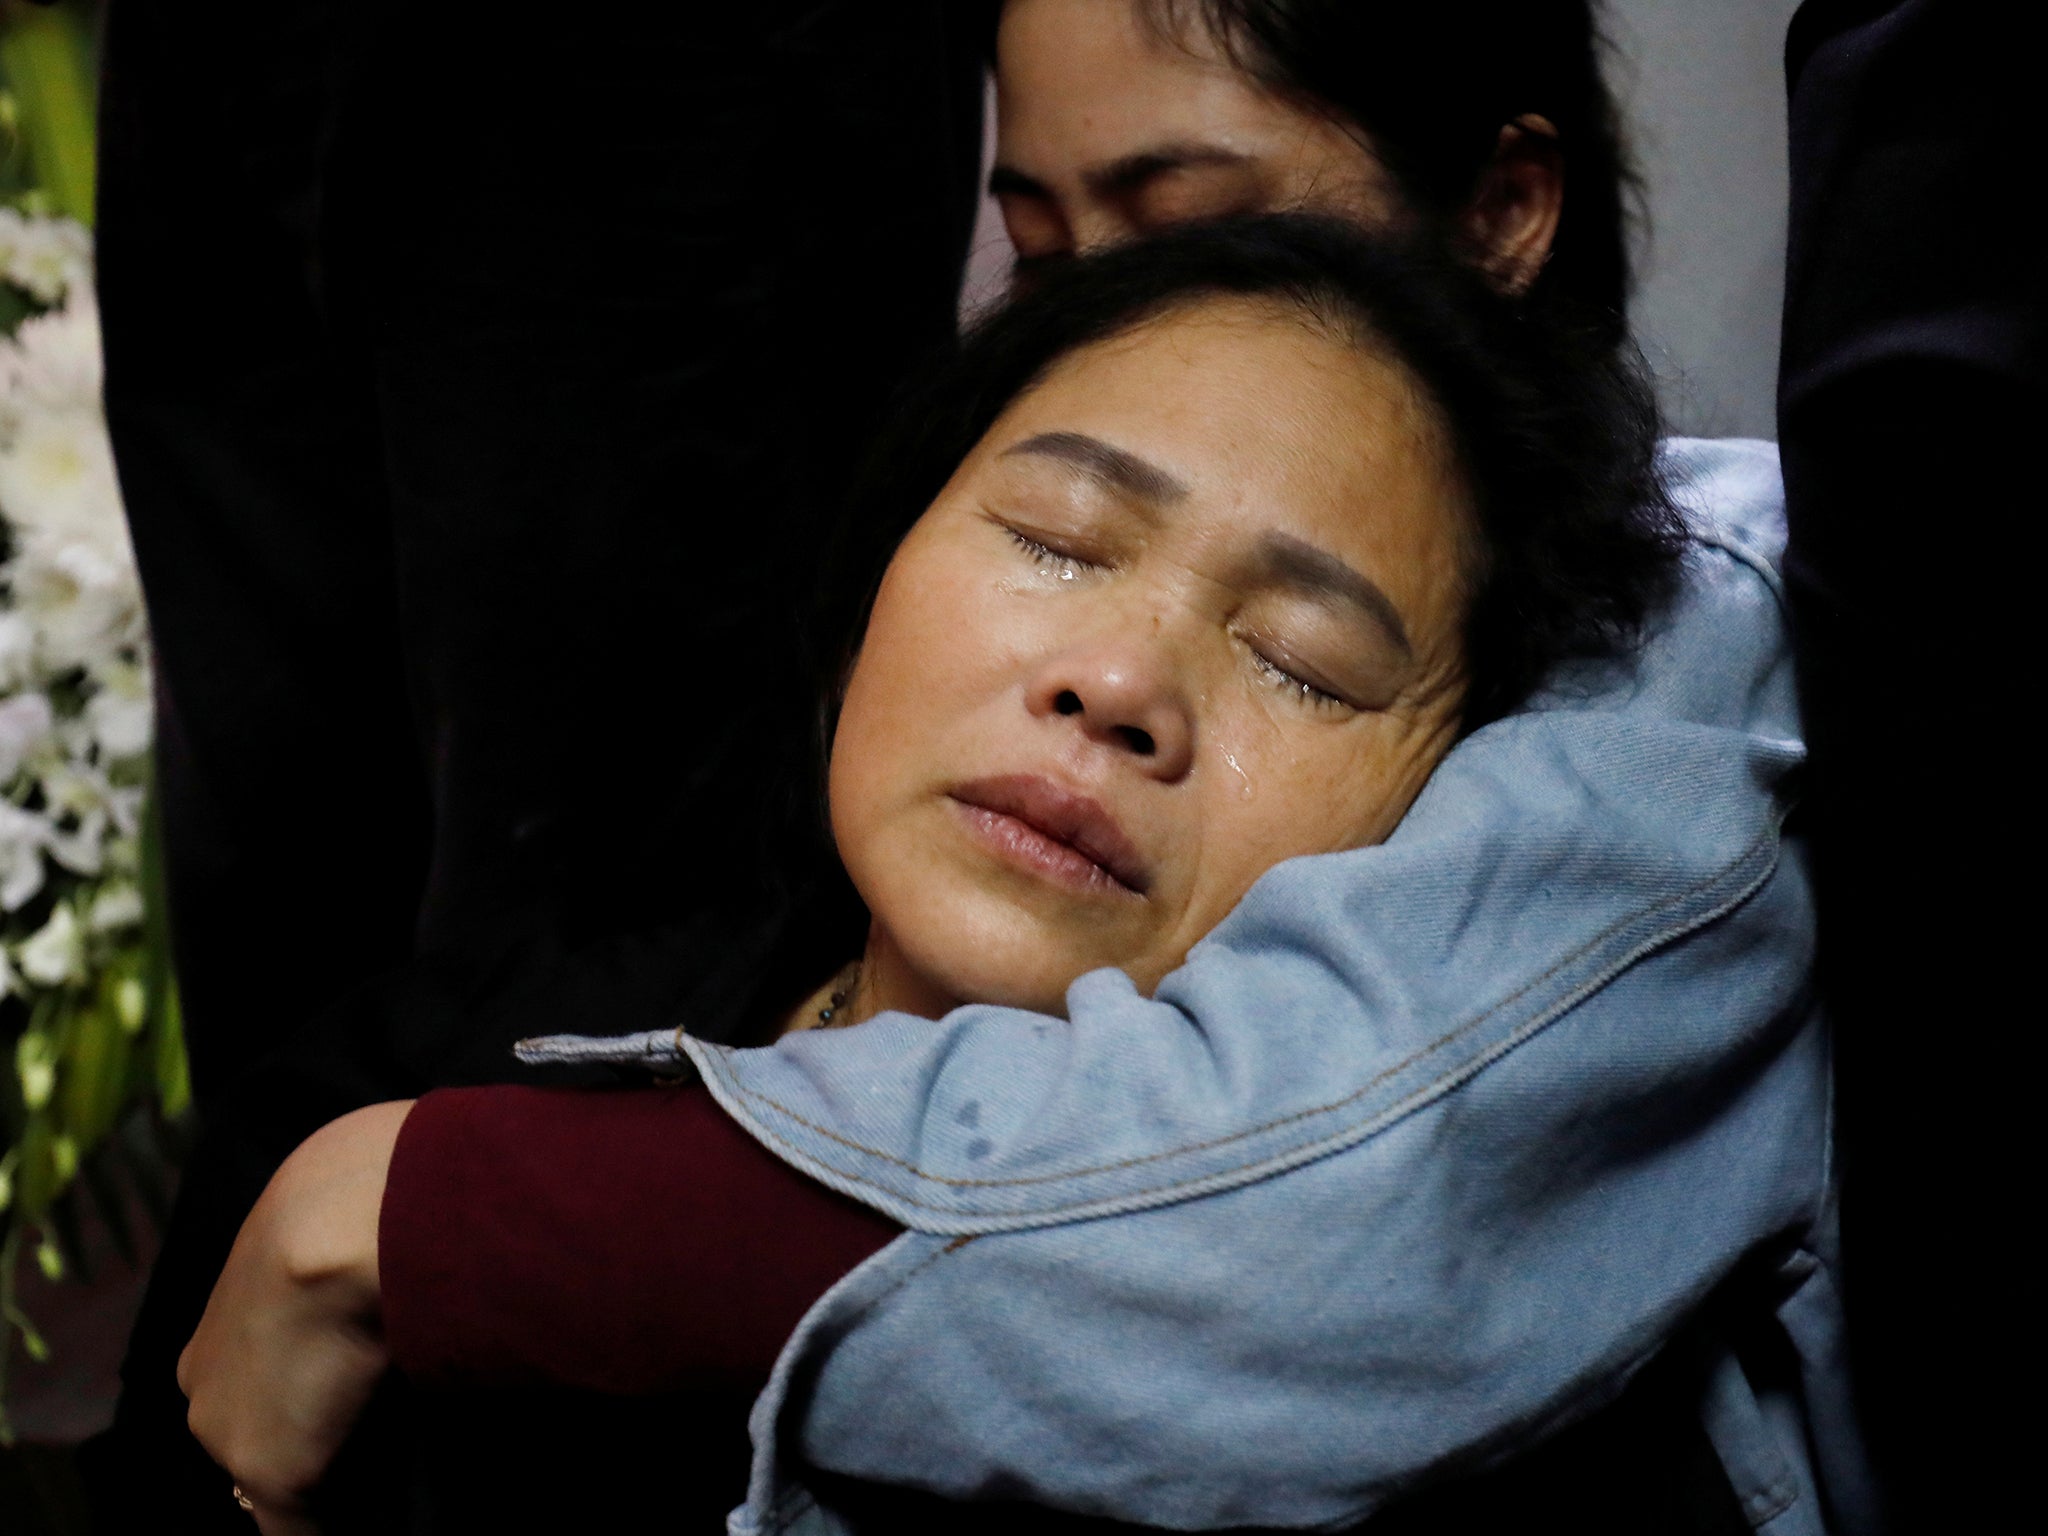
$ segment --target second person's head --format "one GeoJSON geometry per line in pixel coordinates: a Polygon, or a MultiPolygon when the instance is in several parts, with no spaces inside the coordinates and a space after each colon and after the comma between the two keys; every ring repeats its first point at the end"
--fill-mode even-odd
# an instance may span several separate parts
{"type": "Polygon", "coordinates": [[[1373,228],[1428,229],[1507,290],[1607,318],[1613,336],[1629,282],[1623,212],[1628,170],[1599,66],[1600,45],[1589,0],[1435,0],[1423,5],[1370,0],[1005,0],[991,8],[999,96],[998,151],[992,183],[1025,275],[1048,260],[1201,218],[1301,210],[1343,217],[1373,228]]]}

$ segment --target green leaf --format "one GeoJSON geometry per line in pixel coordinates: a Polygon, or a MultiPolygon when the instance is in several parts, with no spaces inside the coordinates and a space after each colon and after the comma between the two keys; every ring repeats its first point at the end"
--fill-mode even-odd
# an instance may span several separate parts
{"type": "Polygon", "coordinates": [[[114,994],[121,979],[114,973],[103,974],[95,998],[75,1014],[63,1058],[58,1100],[61,1123],[83,1152],[98,1144],[114,1124],[122,1109],[131,1041],[118,1016],[114,994]]]}
{"type": "Polygon", "coordinates": [[[31,1117],[16,1149],[18,1160],[14,1176],[14,1216],[18,1223],[39,1222],[61,1189],[55,1175],[51,1126],[46,1116],[31,1117]]]}
{"type": "Polygon", "coordinates": [[[191,1094],[188,1062],[183,1039],[181,1006],[177,989],[173,986],[165,989],[156,1032],[156,1078],[158,1099],[166,1118],[177,1119],[184,1115],[191,1102],[191,1094]]]}
{"type": "Polygon", "coordinates": [[[32,1025],[16,1042],[13,1062],[25,1106],[31,1114],[43,1109],[54,1093],[56,1084],[57,1046],[49,1033],[32,1025]]]}
{"type": "Polygon", "coordinates": [[[15,103],[16,132],[27,158],[33,188],[44,196],[51,210],[91,225],[94,209],[95,160],[93,68],[91,40],[87,21],[77,9],[8,8],[0,28],[0,67],[15,103]]]}

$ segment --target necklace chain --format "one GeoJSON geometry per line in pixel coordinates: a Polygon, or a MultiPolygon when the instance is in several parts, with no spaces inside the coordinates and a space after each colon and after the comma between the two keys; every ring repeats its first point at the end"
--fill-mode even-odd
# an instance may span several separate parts
{"type": "Polygon", "coordinates": [[[860,976],[860,964],[857,959],[841,975],[826,1001],[819,1009],[817,1015],[817,1027],[830,1027],[835,1019],[844,1009],[857,988],[860,976]]]}

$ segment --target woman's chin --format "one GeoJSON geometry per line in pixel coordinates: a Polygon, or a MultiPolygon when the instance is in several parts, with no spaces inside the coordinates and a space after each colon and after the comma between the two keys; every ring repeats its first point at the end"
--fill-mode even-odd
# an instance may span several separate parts
{"type": "Polygon", "coordinates": [[[1048,976],[1035,968],[1019,974],[999,966],[973,966],[967,974],[948,975],[940,985],[947,996],[955,1000],[953,1006],[984,1005],[1011,1008],[1064,1018],[1066,989],[1083,971],[1048,976]]]}
{"type": "Polygon", "coordinates": [[[1107,963],[1094,955],[1060,957],[1028,923],[1017,923],[1006,932],[982,931],[936,935],[927,926],[919,942],[899,946],[882,930],[871,934],[867,956],[876,983],[870,997],[876,1009],[892,1008],[935,1018],[961,1005],[993,1005],[1064,1017],[1066,990],[1076,978],[1107,963]]]}
{"type": "Polygon", "coordinates": [[[1064,1016],[1066,989],[1081,975],[1104,966],[1144,960],[1156,946],[1147,903],[1125,899],[1107,903],[978,859],[966,859],[957,843],[873,869],[856,869],[856,881],[873,917],[868,947],[869,994],[876,1009],[894,1008],[935,1018],[955,1005],[988,1004],[1064,1016]]]}

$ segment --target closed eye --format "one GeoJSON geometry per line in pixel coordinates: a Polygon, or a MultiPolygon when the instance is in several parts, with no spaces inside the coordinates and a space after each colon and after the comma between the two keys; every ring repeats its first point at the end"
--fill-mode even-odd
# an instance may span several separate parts
{"type": "Polygon", "coordinates": [[[1350,710],[1354,708],[1348,701],[1296,674],[1253,647],[1247,649],[1255,669],[1266,685],[1308,707],[1319,710],[1350,710]]]}
{"type": "Polygon", "coordinates": [[[1096,568],[1096,563],[1057,549],[1030,536],[1013,527],[1005,526],[1004,531],[1015,545],[1025,553],[1035,564],[1055,574],[1061,581],[1073,581],[1082,573],[1096,568]]]}

